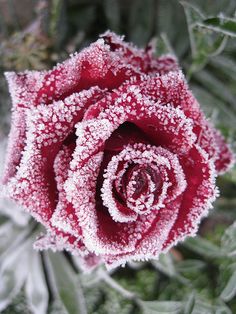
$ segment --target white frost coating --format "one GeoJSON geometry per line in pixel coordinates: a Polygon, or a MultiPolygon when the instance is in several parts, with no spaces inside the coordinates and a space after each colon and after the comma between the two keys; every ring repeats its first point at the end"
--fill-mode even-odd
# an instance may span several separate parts
{"type": "Polygon", "coordinates": [[[58,194],[59,199],[55,210],[52,216],[51,221],[52,225],[56,227],[65,232],[67,232],[77,237],[80,237],[81,232],[78,225],[74,212],[72,205],[67,201],[66,197],[66,193],[64,189],[64,184],[68,176],[69,166],[72,156],[73,151],[73,147],[63,146],[57,155],[54,164],[55,179],[56,179],[58,194]]]}
{"type": "MultiPolygon", "coordinates": [[[[142,238],[142,234],[150,228],[154,219],[156,218],[156,214],[142,215],[135,222],[122,223],[116,222],[117,232],[114,232],[114,238],[112,239],[106,236],[101,229],[100,222],[98,222],[100,213],[96,209],[95,191],[96,187],[96,180],[100,167],[102,155],[99,151],[103,148],[105,142],[116,128],[127,120],[137,122],[154,117],[159,124],[158,132],[169,132],[174,139],[170,145],[178,152],[186,152],[191,147],[195,140],[195,136],[192,132],[192,124],[191,120],[186,118],[182,111],[169,105],[164,107],[142,97],[137,87],[129,86],[128,92],[116,97],[113,106],[108,106],[99,115],[96,119],[82,122],[77,125],[77,137],[76,148],[70,166],[71,170],[65,184],[65,188],[67,195],[67,200],[73,204],[78,220],[79,225],[82,229],[84,242],[88,249],[97,254],[116,254],[133,251],[138,240],[142,238]],[[181,124],[180,128],[177,131],[175,127],[181,124]],[[180,136],[181,140],[177,140],[177,136],[180,136]],[[129,98],[129,104],[125,101],[129,98]]],[[[168,223],[163,222],[163,226],[170,226],[175,218],[175,214],[168,214],[168,223]]],[[[185,182],[183,181],[182,187],[185,188],[185,182]]],[[[160,235],[160,239],[164,240],[163,236],[160,235]]],[[[165,213],[164,209],[161,213],[165,213]]]]}
{"type": "Polygon", "coordinates": [[[41,250],[50,249],[54,252],[58,251],[62,251],[65,250],[70,252],[74,255],[85,256],[89,253],[85,246],[81,243],[81,238],[74,238],[74,241],[71,241],[71,239],[69,235],[61,233],[56,233],[52,231],[48,231],[45,235],[43,234],[39,235],[35,243],[34,244],[34,249],[41,251],[41,250]]]}
{"type": "Polygon", "coordinates": [[[178,162],[177,157],[161,147],[153,147],[149,145],[140,144],[136,144],[133,146],[128,146],[117,155],[112,158],[104,172],[104,178],[101,196],[104,204],[107,208],[114,221],[125,222],[137,220],[137,214],[149,214],[151,210],[157,210],[165,206],[163,202],[170,201],[184,191],[186,187],[186,183],[182,169],[178,162]],[[124,175],[123,169],[121,173],[117,174],[118,167],[121,162],[124,163],[124,171],[128,168],[129,164],[133,163],[139,165],[149,165],[154,171],[158,171],[163,182],[161,192],[158,192],[158,201],[154,201],[155,182],[152,182],[150,175],[148,175],[150,189],[148,194],[146,193],[142,195],[136,200],[132,198],[134,191],[132,191],[133,187],[137,182],[131,179],[137,175],[134,173],[127,185],[126,189],[127,193],[126,197],[127,207],[132,210],[127,214],[122,213],[117,206],[117,202],[113,194],[113,185],[119,187],[121,179],[120,175],[124,175]],[[175,192],[172,197],[167,191],[172,184],[169,180],[168,175],[165,169],[166,168],[176,176],[176,181],[174,185],[175,192]],[[146,197],[148,200],[145,201],[146,197]]]}
{"type": "MultiPolygon", "coordinates": [[[[5,188],[5,187],[0,184],[0,212],[4,215],[5,215],[9,217],[13,220],[16,225],[24,226],[28,224],[30,217],[30,216],[25,213],[23,209],[18,205],[17,205],[7,197],[7,192],[5,188]]],[[[5,161],[7,139],[3,137],[0,132],[0,178],[2,177],[4,161],[5,161]]]]}
{"type": "MultiPolygon", "coordinates": [[[[6,73],[13,102],[13,125],[10,137],[5,175],[6,191],[13,199],[17,200],[29,210],[34,217],[48,227],[49,231],[48,235],[37,242],[36,247],[41,248],[65,249],[89,257],[89,250],[101,255],[108,265],[117,266],[129,260],[155,258],[164,250],[190,234],[195,234],[200,218],[204,216],[216,196],[214,162],[217,170],[224,171],[233,160],[232,154],[220,135],[205,118],[196,100],[189,90],[182,72],[177,70],[176,60],[170,55],[158,59],[152,58],[149,48],[145,51],[123,42],[123,38],[108,32],[98,41],[48,72],[6,73]],[[109,161],[105,171],[101,196],[102,200],[98,197],[97,180],[103,158],[105,142],[124,121],[134,123],[150,140],[153,146],[138,143],[123,147],[120,152],[109,161]],[[192,162],[200,170],[196,178],[197,190],[191,190],[191,176],[188,172],[188,165],[192,162]],[[70,144],[74,127],[76,127],[77,142],[70,144]],[[58,198],[54,194],[54,176],[56,180],[58,198]],[[114,190],[121,197],[119,202],[113,194],[114,190]]],[[[94,255],[90,254],[92,264],[94,255]]]]}
{"type": "Polygon", "coordinates": [[[163,252],[166,253],[170,248],[174,246],[178,243],[184,241],[186,237],[195,237],[200,223],[203,218],[208,215],[209,210],[213,208],[212,204],[219,195],[219,191],[215,184],[215,182],[217,175],[214,164],[214,160],[209,158],[208,154],[198,145],[195,145],[195,147],[199,153],[202,158],[202,163],[205,163],[207,170],[206,172],[203,167],[203,174],[205,173],[205,177],[201,185],[198,190],[193,202],[193,207],[189,212],[188,216],[186,218],[186,223],[183,229],[175,230],[173,238],[171,242],[166,245],[163,249],[163,252]]]}
{"type": "Polygon", "coordinates": [[[27,126],[25,149],[22,153],[21,161],[18,167],[16,175],[10,179],[7,185],[8,193],[29,211],[39,221],[49,226],[49,220],[52,214],[53,209],[51,204],[50,195],[47,179],[48,159],[53,157],[56,151],[58,142],[59,144],[70,134],[75,118],[76,120],[85,106],[92,101],[96,101],[97,97],[100,97],[101,91],[97,86],[92,88],[69,96],[63,101],[56,101],[49,105],[40,105],[28,111],[26,122],[27,126]],[[48,156],[42,151],[45,146],[50,150],[48,156]],[[53,120],[57,119],[56,130],[53,120]]]}

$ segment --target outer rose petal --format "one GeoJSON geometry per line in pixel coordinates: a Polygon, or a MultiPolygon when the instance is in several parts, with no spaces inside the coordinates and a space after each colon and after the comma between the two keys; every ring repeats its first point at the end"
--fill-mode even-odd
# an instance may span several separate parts
{"type": "Polygon", "coordinates": [[[80,269],[84,272],[90,272],[96,267],[100,264],[102,263],[102,258],[92,253],[90,253],[84,256],[74,256],[73,258],[80,269]]]}
{"type": "Polygon", "coordinates": [[[103,258],[106,263],[108,268],[113,268],[125,263],[130,260],[143,260],[151,258],[158,258],[159,253],[167,251],[178,242],[183,240],[187,236],[193,236],[196,234],[200,220],[207,214],[209,208],[217,195],[217,191],[215,188],[215,172],[213,163],[209,160],[207,155],[198,145],[194,145],[189,154],[181,158],[181,163],[183,167],[187,182],[187,187],[182,196],[166,206],[166,211],[170,210],[169,215],[175,215],[175,222],[172,226],[169,233],[161,244],[157,235],[160,231],[162,237],[163,228],[160,228],[160,220],[159,224],[153,224],[152,232],[146,234],[146,253],[143,247],[142,242],[136,246],[135,251],[125,254],[104,255],[103,258]]]}
{"type": "Polygon", "coordinates": [[[174,106],[182,109],[187,117],[191,118],[194,122],[194,132],[197,136],[199,145],[209,154],[209,156],[214,158],[217,172],[221,173],[226,171],[230,168],[234,161],[232,152],[219,133],[206,119],[197,101],[189,89],[183,74],[181,71],[173,71],[175,72],[170,72],[165,75],[143,76],[140,78],[133,78],[132,83],[137,85],[142,95],[149,97],[154,101],[158,101],[165,106],[168,103],[174,106]]]}
{"type": "MultiPolygon", "coordinates": [[[[21,157],[22,150],[23,150],[25,145],[26,121],[26,108],[21,100],[22,96],[25,92],[25,84],[26,74],[20,76],[14,73],[7,72],[9,73],[5,73],[7,79],[12,100],[12,122],[11,131],[9,137],[9,142],[7,150],[6,162],[4,172],[2,179],[2,183],[6,183],[10,177],[15,176],[16,168],[19,164],[21,157]],[[15,87],[18,86],[18,88],[15,87]]],[[[37,84],[35,75],[35,84],[37,84]]]]}
{"type": "Polygon", "coordinates": [[[109,46],[105,44],[103,39],[100,39],[78,54],[71,55],[71,58],[62,63],[57,65],[53,70],[40,72],[34,71],[28,71],[18,74],[11,72],[6,73],[13,104],[13,118],[9,144],[5,174],[2,181],[6,183],[9,178],[15,174],[17,165],[19,165],[21,157],[21,151],[24,150],[25,134],[26,130],[25,121],[27,113],[25,108],[31,108],[43,104],[49,104],[56,100],[63,99],[72,94],[77,93],[84,89],[90,88],[97,85],[103,88],[111,89],[119,86],[127,79],[132,76],[140,73],[139,69],[127,63],[115,53],[111,51],[109,46]]]}
{"type": "Polygon", "coordinates": [[[219,150],[218,157],[215,162],[215,166],[219,173],[220,174],[222,174],[229,170],[234,164],[235,162],[235,157],[231,149],[225,142],[225,140],[218,130],[217,130],[212,126],[211,126],[215,141],[219,150]]]}
{"type": "Polygon", "coordinates": [[[56,192],[56,186],[54,177],[53,166],[54,160],[63,142],[73,129],[75,123],[81,120],[84,110],[103,95],[105,92],[96,87],[94,87],[89,90],[74,94],[68,97],[63,101],[59,101],[55,102],[51,105],[41,105],[35,108],[27,109],[27,132],[26,136],[27,140],[25,149],[22,153],[21,161],[15,176],[10,179],[6,187],[6,191],[11,198],[18,201],[22,205],[26,207],[37,220],[46,225],[50,225],[50,219],[55,208],[57,199],[56,192]]]}
{"type": "Polygon", "coordinates": [[[74,149],[75,149],[75,144],[73,143],[67,146],[63,146],[57,155],[54,164],[55,178],[57,183],[58,197],[58,202],[55,210],[53,214],[51,219],[52,225],[65,232],[67,232],[76,237],[81,237],[82,232],[78,225],[77,218],[74,211],[73,205],[67,201],[66,197],[66,193],[64,189],[64,184],[68,177],[69,165],[71,161],[74,149]]]}
{"type": "Polygon", "coordinates": [[[77,238],[61,231],[51,228],[52,229],[46,233],[48,234],[39,236],[37,240],[34,244],[34,248],[38,250],[41,250],[50,249],[54,251],[61,251],[66,250],[76,255],[85,256],[89,254],[89,253],[84,245],[83,241],[81,241],[81,238],[77,238]]]}
{"type": "Polygon", "coordinates": [[[177,61],[175,57],[171,55],[167,55],[157,58],[153,56],[155,49],[150,43],[146,49],[141,49],[137,47],[130,43],[124,42],[124,36],[117,36],[114,32],[107,31],[101,36],[105,41],[111,48],[111,50],[116,52],[120,56],[122,60],[126,60],[127,64],[131,64],[135,67],[140,69],[141,72],[149,74],[156,73],[163,74],[178,69],[177,61]]]}

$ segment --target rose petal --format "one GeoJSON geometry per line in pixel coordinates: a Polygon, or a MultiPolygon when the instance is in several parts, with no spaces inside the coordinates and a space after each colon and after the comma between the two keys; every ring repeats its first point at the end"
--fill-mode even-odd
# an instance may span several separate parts
{"type": "Polygon", "coordinates": [[[168,203],[165,209],[161,210],[161,214],[164,210],[165,215],[157,221],[154,220],[151,231],[146,234],[146,242],[145,237],[138,243],[133,252],[122,254],[113,254],[104,255],[103,259],[106,263],[108,269],[123,265],[130,260],[146,260],[151,258],[158,259],[160,253],[168,251],[172,246],[176,245],[179,241],[183,241],[186,236],[193,236],[196,234],[200,220],[208,213],[208,209],[211,208],[211,204],[217,195],[217,191],[215,187],[215,172],[213,162],[209,160],[207,155],[200,147],[196,145],[191,150],[187,156],[181,158],[181,163],[183,167],[187,182],[187,189],[173,202],[168,203]],[[171,223],[175,220],[175,223],[168,229],[162,228],[162,220],[165,221],[165,219],[171,223]],[[159,237],[163,238],[163,233],[166,237],[162,243],[159,238],[159,237]],[[169,234],[165,233],[165,230],[169,230],[169,234]],[[172,215],[174,215],[175,219],[173,219],[172,215]]]}
{"type": "Polygon", "coordinates": [[[54,69],[45,73],[40,89],[37,92],[37,96],[35,102],[36,104],[43,103],[48,103],[54,100],[62,99],[73,93],[95,86],[99,86],[101,88],[113,89],[119,86],[132,75],[136,75],[140,73],[139,69],[129,64],[115,53],[111,51],[109,46],[105,44],[103,39],[100,39],[83,50],[79,54],[75,53],[71,58],[62,63],[57,65],[54,69]]]}
{"type": "Polygon", "coordinates": [[[4,174],[1,180],[5,185],[9,179],[14,176],[17,170],[17,166],[19,165],[25,145],[26,123],[26,118],[28,105],[31,101],[31,95],[27,92],[27,88],[31,89],[27,85],[27,78],[29,78],[31,82],[31,86],[37,86],[39,80],[40,82],[38,72],[34,72],[34,75],[26,74],[18,75],[13,72],[6,72],[5,75],[8,82],[10,92],[12,101],[12,119],[11,130],[9,136],[9,141],[7,150],[6,161],[4,172],[4,174]]]}
{"type": "Polygon", "coordinates": [[[184,169],[187,183],[187,187],[183,195],[180,209],[175,223],[163,248],[166,251],[178,242],[183,240],[186,236],[194,236],[197,232],[200,221],[203,217],[207,215],[208,211],[212,206],[212,203],[218,194],[218,191],[215,186],[215,180],[216,174],[214,165],[205,152],[196,144],[189,153],[189,155],[182,157],[181,163],[184,169]]]}
{"type": "Polygon", "coordinates": [[[142,77],[142,79],[136,77],[132,82],[140,88],[142,95],[149,97],[154,101],[158,101],[162,104],[165,105],[169,103],[174,106],[182,109],[187,117],[192,119],[194,122],[194,132],[197,136],[199,145],[209,154],[209,156],[214,158],[217,171],[220,173],[224,172],[230,168],[233,163],[234,158],[231,150],[217,130],[207,121],[197,101],[189,89],[182,72],[180,71],[173,72],[170,72],[165,75],[159,76],[160,75],[142,77]]]}
{"type": "MultiPolygon", "coordinates": [[[[159,137],[168,147],[172,147],[174,151],[188,151],[192,145],[195,139],[193,135],[191,121],[188,120],[179,109],[168,106],[164,107],[142,98],[142,96],[130,86],[129,94],[123,94],[117,98],[114,104],[106,109],[94,120],[89,120],[82,122],[77,125],[77,138],[76,148],[71,165],[71,172],[68,177],[66,184],[67,199],[74,205],[79,224],[82,230],[85,243],[90,250],[99,253],[120,253],[133,251],[137,241],[136,234],[141,227],[142,231],[141,234],[150,227],[151,222],[146,217],[144,222],[137,220],[136,222],[127,224],[115,223],[109,215],[102,209],[95,210],[96,206],[95,194],[96,188],[96,180],[102,160],[102,152],[106,141],[117,127],[126,121],[138,124],[146,131],[146,126],[149,120],[156,126],[156,131],[159,137]]],[[[153,137],[153,130],[151,134],[153,137]]]]}
{"type": "Polygon", "coordinates": [[[74,94],[68,97],[63,101],[54,102],[50,105],[40,105],[35,108],[27,109],[27,133],[26,135],[27,141],[16,175],[9,180],[6,188],[10,197],[18,201],[21,205],[25,206],[38,221],[47,225],[56,206],[57,198],[56,192],[57,192],[54,176],[53,163],[62,143],[73,129],[75,123],[80,120],[86,107],[93,103],[103,95],[103,91],[96,87],[94,87],[89,90],[74,94]]]}
{"type": "Polygon", "coordinates": [[[55,229],[50,229],[52,230],[48,231],[46,235],[42,235],[38,237],[37,241],[34,244],[34,248],[37,250],[43,250],[50,249],[54,251],[54,252],[58,251],[62,251],[65,250],[71,252],[76,255],[85,256],[89,254],[80,237],[75,237],[55,229]]]}
{"type": "Polygon", "coordinates": [[[71,55],[71,58],[62,63],[57,65],[53,70],[47,72],[29,71],[17,74],[13,72],[6,73],[13,103],[13,107],[12,126],[10,134],[10,142],[8,147],[7,162],[5,168],[5,173],[3,177],[3,182],[6,183],[8,179],[16,173],[16,168],[19,164],[21,159],[21,153],[24,149],[25,135],[25,108],[29,108],[34,107],[42,103],[47,105],[55,100],[63,99],[76,92],[77,93],[84,89],[90,88],[97,85],[101,87],[111,89],[119,86],[127,79],[131,76],[139,74],[139,70],[122,59],[115,53],[111,51],[109,46],[104,44],[104,40],[100,39],[78,54],[71,55]]]}
{"type": "MultiPolygon", "coordinates": [[[[102,258],[106,264],[107,269],[111,269],[118,266],[123,265],[123,266],[129,261],[134,260],[141,261],[145,261],[149,259],[158,259],[161,252],[162,254],[162,248],[163,244],[166,240],[171,229],[178,215],[181,200],[179,198],[174,201],[166,205],[160,212],[158,216],[156,215],[149,218],[152,219],[152,224],[149,225],[148,232],[144,232],[140,227],[140,239],[137,243],[133,251],[122,254],[110,254],[102,255],[102,258]]],[[[135,236],[138,237],[138,234],[135,236]]]]}
{"type": "Polygon", "coordinates": [[[57,185],[58,197],[58,202],[55,210],[53,214],[51,219],[52,225],[63,231],[75,236],[76,237],[80,237],[82,233],[78,225],[77,218],[72,204],[66,200],[66,193],[64,189],[64,184],[68,177],[69,166],[72,158],[73,152],[75,148],[75,142],[67,146],[63,146],[57,155],[55,159],[54,166],[55,177],[57,185]]]}
{"type": "Polygon", "coordinates": [[[158,58],[154,57],[155,51],[155,47],[151,44],[148,45],[146,49],[141,49],[130,43],[124,41],[124,36],[119,36],[114,33],[110,31],[108,31],[103,34],[100,37],[104,39],[106,44],[110,46],[111,50],[116,52],[116,54],[120,56],[122,60],[126,60],[127,64],[131,64],[135,67],[139,68],[143,72],[149,74],[156,73],[163,74],[178,69],[178,65],[175,56],[171,55],[164,55],[158,58]]]}

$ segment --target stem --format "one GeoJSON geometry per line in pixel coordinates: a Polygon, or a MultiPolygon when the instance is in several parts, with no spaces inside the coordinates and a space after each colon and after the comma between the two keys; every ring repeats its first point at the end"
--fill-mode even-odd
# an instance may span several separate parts
{"type": "Polygon", "coordinates": [[[104,271],[105,270],[100,269],[98,273],[99,277],[106,283],[111,287],[117,291],[125,298],[130,300],[134,300],[137,301],[138,297],[135,293],[127,290],[121,286],[104,271]]]}

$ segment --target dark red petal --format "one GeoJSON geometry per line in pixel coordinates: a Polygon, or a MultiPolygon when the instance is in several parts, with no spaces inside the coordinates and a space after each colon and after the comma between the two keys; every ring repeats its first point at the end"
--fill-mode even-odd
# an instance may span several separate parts
{"type": "Polygon", "coordinates": [[[109,138],[114,130],[120,125],[126,121],[130,121],[141,125],[141,128],[146,128],[145,124],[149,119],[158,126],[156,133],[162,142],[162,137],[166,139],[165,144],[178,152],[185,152],[190,149],[195,139],[193,135],[191,123],[180,110],[169,106],[164,107],[142,98],[142,95],[131,88],[126,95],[122,94],[114,103],[106,108],[96,119],[84,121],[77,124],[77,140],[75,152],[71,164],[71,172],[66,183],[67,199],[73,203],[86,246],[97,253],[113,253],[129,252],[134,250],[137,240],[150,226],[155,215],[149,220],[145,217],[144,221],[137,220],[136,222],[127,224],[119,223],[114,222],[110,216],[102,210],[96,210],[96,199],[95,201],[96,182],[102,159],[105,141],[109,138]]]}
{"type": "Polygon", "coordinates": [[[150,62],[149,74],[152,73],[156,75],[157,74],[164,75],[162,74],[167,74],[168,72],[175,71],[179,70],[179,66],[175,57],[176,56],[170,55],[164,55],[162,56],[157,58],[153,57],[152,58],[150,62]]]}
{"type": "Polygon", "coordinates": [[[128,64],[131,64],[136,68],[143,72],[148,72],[150,66],[151,58],[150,54],[145,51],[144,49],[140,49],[136,47],[132,44],[124,41],[124,36],[119,36],[112,32],[108,31],[103,34],[100,37],[104,39],[106,44],[110,46],[111,50],[115,52],[123,60],[128,64]]]}
{"type": "Polygon", "coordinates": [[[73,258],[76,262],[76,263],[80,269],[84,272],[89,272],[93,271],[95,267],[96,267],[102,263],[102,261],[101,257],[96,255],[92,253],[88,253],[87,255],[83,256],[73,256],[73,258]]]}
{"type": "Polygon", "coordinates": [[[218,173],[223,173],[227,171],[234,165],[235,161],[235,157],[230,147],[226,144],[225,140],[218,130],[212,128],[212,130],[214,137],[216,145],[218,148],[218,153],[217,157],[215,161],[215,166],[218,173]]]}
{"type": "Polygon", "coordinates": [[[54,102],[50,105],[39,105],[38,107],[27,109],[27,128],[25,149],[22,153],[22,158],[16,173],[9,181],[6,187],[8,194],[12,199],[16,200],[22,205],[27,208],[36,219],[47,225],[56,206],[57,198],[56,192],[57,192],[54,176],[53,164],[56,156],[63,142],[73,129],[75,123],[81,119],[84,110],[103,95],[103,91],[96,87],[70,96],[63,101],[54,102]]]}
{"type": "Polygon", "coordinates": [[[66,199],[66,193],[64,189],[64,184],[68,177],[68,173],[71,160],[72,160],[73,152],[75,148],[75,143],[62,147],[57,155],[55,159],[54,164],[55,179],[57,184],[58,198],[58,202],[56,206],[55,210],[52,216],[51,221],[52,225],[63,231],[75,236],[80,237],[82,233],[78,225],[77,218],[75,214],[75,211],[72,204],[66,199]]]}
{"type": "Polygon", "coordinates": [[[135,67],[139,68],[143,72],[149,74],[156,73],[160,74],[164,74],[170,71],[176,70],[179,68],[175,56],[171,55],[164,55],[158,58],[154,56],[155,52],[155,48],[152,44],[148,45],[146,49],[142,49],[138,48],[132,44],[124,41],[124,36],[119,36],[112,32],[108,31],[103,34],[100,37],[104,39],[106,44],[110,46],[111,50],[116,52],[120,56],[122,60],[126,60],[127,64],[131,64],[135,67]]]}
{"type": "Polygon", "coordinates": [[[178,197],[176,200],[168,204],[160,211],[158,215],[154,214],[155,216],[149,218],[152,222],[146,232],[141,230],[141,235],[140,239],[136,243],[135,249],[131,252],[116,254],[103,254],[102,258],[106,264],[106,268],[110,269],[121,265],[125,265],[127,261],[135,260],[140,261],[145,261],[149,259],[158,259],[160,254],[162,253],[162,247],[177,217],[181,201],[178,197]]]}
{"type": "Polygon", "coordinates": [[[212,208],[211,204],[215,199],[217,195],[217,190],[215,187],[215,180],[216,172],[212,160],[209,160],[208,156],[199,146],[195,145],[190,151],[188,155],[181,158],[181,163],[184,169],[187,183],[187,187],[182,197],[181,206],[175,223],[168,237],[168,239],[163,247],[166,250],[178,242],[183,240],[187,236],[192,236],[196,234],[200,220],[207,215],[209,208],[212,208]]]}
{"type": "Polygon", "coordinates": [[[44,73],[44,76],[42,80],[41,86],[37,91],[35,100],[35,104],[44,103],[49,103],[53,100],[63,99],[73,93],[96,86],[103,88],[112,89],[117,87],[132,76],[140,73],[139,69],[123,60],[117,53],[111,51],[109,46],[105,44],[103,39],[100,39],[83,50],[78,54],[76,53],[67,60],[61,64],[59,64],[51,71],[44,73]]]}
{"type": "Polygon", "coordinates": [[[69,234],[52,228],[52,229],[47,232],[47,234],[39,236],[37,240],[34,244],[34,248],[38,250],[42,250],[51,249],[54,251],[61,251],[65,250],[77,255],[85,256],[89,254],[80,237],[75,237],[69,234]]]}
{"type": "Polygon", "coordinates": [[[26,75],[19,76],[12,72],[6,72],[5,75],[7,79],[11,96],[12,102],[12,117],[11,130],[9,136],[9,141],[7,150],[6,161],[5,165],[4,174],[2,178],[2,181],[5,185],[9,179],[14,176],[17,170],[17,166],[19,165],[21,158],[25,145],[26,121],[26,108],[22,102],[22,98],[25,97],[25,79],[26,75]]]}
{"type": "Polygon", "coordinates": [[[159,101],[161,104],[165,105],[169,103],[174,106],[182,109],[187,117],[192,119],[194,123],[194,132],[197,136],[199,145],[208,153],[210,157],[214,158],[217,171],[220,173],[224,172],[229,169],[233,162],[233,156],[232,152],[219,133],[206,119],[197,101],[189,89],[182,72],[180,71],[174,71],[161,76],[158,75],[154,76],[148,76],[134,79],[133,83],[137,85],[140,89],[142,94],[150,98],[155,101],[159,101]]]}
{"type": "MultiPolygon", "coordinates": [[[[114,129],[118,127],[125,122],[131,122],[140,128],[149,142],[157,146],[167,147],[177,153],[186,153],[196,138],[192,131],[193,120],[187,119],[180,108],[174,108],[170,105],[164,106],[154,102],[142,95],[141,91],[138,86],[125,84],[113,93],[100,101],[86,112],[86,114],[83,120],[102,118],[108,119],[114,125],[114,129]]],[[[160,96],[160,101],[162,100],[160,96]]]]}
{"type": "Polygon", "coordinates": [[[158,258],[159,254],[168,250],[174,245],[180,241],[183,241],[186,236],[192,236],[196,234],[200,220],[207,214],[209,209],[217,194],[217,190],[215,188],[215,173],[214,166],[211,160],[209,160],[207,154],[198,146],[194,146],[186,157],[181,157],[181,163],[183,167],[187,182],[187,188],[174,202],[167,203],[165,209],[161,210],[160,214],[165,213],[163,217],[154,219],[152,226],[148,233],[144,234],[142,240],[137,244],[135,249],[133,252],[122,254],[109,254],[103,255],[103,260],[105,261],[108,268],[113,268],[123,264],[130,260],[145,260],[151,258],[158,258]],[[165,220],[171,222],[175,221],[169,229],[169,234],[165,234],[165,231],[169,228],[163,227],[163,221],[165,224],[165,220]],[[165,239],[161,242],[159,238],[165,239]]]}

